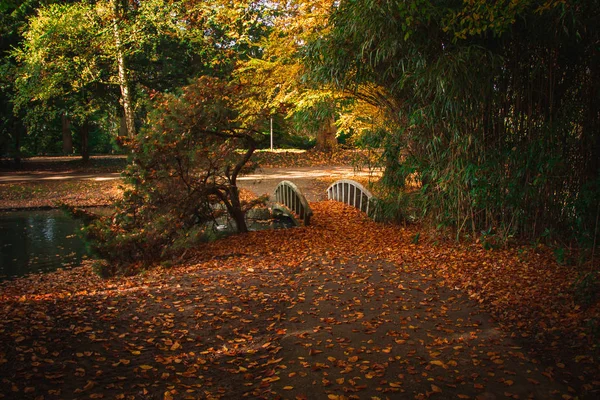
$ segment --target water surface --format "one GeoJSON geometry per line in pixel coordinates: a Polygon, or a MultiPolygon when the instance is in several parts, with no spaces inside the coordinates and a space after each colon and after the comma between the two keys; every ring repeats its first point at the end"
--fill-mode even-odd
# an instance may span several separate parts
{"type": "Polygon", "coordinates": [[[59,210],[37,210],[29,211],[0,212],[0,280],[24,275],[35,272],[48,272],[60,268],[79,264],[86,253],[86,248],[85,244],[79,235],[82,223],[59,210]]]}
{"type": "MultiPolygon", "coordinates": [[[[79,265],[87,252],[86,246],[80,234],[83,223],[60,210],[29,210],[27,211],[0,212],[0,281],[33,273],[40,273],[53,271],[59,268],[79,265]]],[[[267,208],[250,210],[247,220],[249,230],[283,229],[295,226],[295,221],[290,217],[283,214],[274,219],[267,208]]],[[[215,233],[207,236],[206,240],[212,240],[234,233],[233,222],[224,217],[222,221],[214,227],[215,233]]],[[[110,209],[94,209],[95,213],[108,213],[110,209]]]]}

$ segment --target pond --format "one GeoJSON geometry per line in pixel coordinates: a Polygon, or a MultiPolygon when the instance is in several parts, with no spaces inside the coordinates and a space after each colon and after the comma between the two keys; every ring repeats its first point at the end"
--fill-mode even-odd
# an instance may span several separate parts
{"type": "Polygon", "coordinates": [[[35,272],[48,272],[60,268],[79,264],[86,255],[86,245],[79,235],[82,223],[72,218],[61,210],[29,210],[27,211],[0,212],[0,280],[29,274],[35,272]]]}
{"type": "MultiPolygon", "coordinates": [[[[87,257],[87,247],[80,234],[82,223],[60,210],[29,210],[23,211],[0,212],[0,281],[37,272],[49,272],[61,268],[79,265],[83,259],[87,257]]],[[[268,209],[250,210],[247,220],[250,230],[279,229],[296,226],[295,222],[291,216],[278,214],[274,219],[268,209]]],[[[215,232],[212,239],[230,235],[233,231],[231,221],[225,219],[214,227],[215,232]]],[[[93,212],[107,213],[107,209],[97,209],[93,212]]]]}

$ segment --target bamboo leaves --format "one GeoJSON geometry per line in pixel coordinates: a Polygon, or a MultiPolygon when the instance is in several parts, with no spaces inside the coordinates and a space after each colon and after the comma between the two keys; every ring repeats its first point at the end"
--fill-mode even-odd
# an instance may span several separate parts
{"type": "Polygon", "coordinates": [[[583,205],[575,200],[582,195],[590,200],[598,191],[600,147],[591,143],[598,143],[600,119],[597,81],[589,78],[600,76],[598,52],[593,49],[599,34],[593,27],[598,4],[575,7],[559,1],[548,1],[541,5],[525,0],[508,2],[473,1],[460,3],[445,2],[425,5],[418,1],[380,3],[368,1],[343,2],[332,16],[330,32],[313,44],[314,55],[309,59],[309,66],[320,80],[343,87],[356,87],[368,83],[387,88],[383,98],[366,98],[374,105],[389,110],[385,114],[396,127],[394,135],[401,141],[388,140],[387,175],[398,177],[386,182],[400,188],[410,176],[399,177],[392,170],[416,171],[428,217],[440,224],[452,226],[460,233],[469,225],[472,237],[493,227],[505,240],[514,235],[535,238],[547,229],[564,232],[568,240],[582,240],[597,231],[595,221],[587,224],[587,233],[571,229],[578,220],[594,221],[596,207],[583,205]],[[397,167],[388,157],[397,153],[397,167]]]}

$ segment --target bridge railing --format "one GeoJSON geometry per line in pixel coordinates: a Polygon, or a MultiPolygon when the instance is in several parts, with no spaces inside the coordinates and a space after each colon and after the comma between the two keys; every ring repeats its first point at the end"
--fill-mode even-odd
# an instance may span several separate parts
{"type": "Polygon", "coordinates": [[[343,179],[335,182],[327,188],[327,195],[329,200],[339,201],[354,207],[366,213],[367,215],[372,216],[375,210],[373,204],[375,199],[373,196],[364,186],[357,182],[352,180],[343,179]]]}
{"type": "Polygon", "coordinates": [[[277,186],[274,192],[274,196],[275,201],[286,206],[288,208],[293,212],[303,221],[304,225],[310,225],[310,219],[313,213],[305,197],[296,185],[289,181],[282,181],[277,186]]]}

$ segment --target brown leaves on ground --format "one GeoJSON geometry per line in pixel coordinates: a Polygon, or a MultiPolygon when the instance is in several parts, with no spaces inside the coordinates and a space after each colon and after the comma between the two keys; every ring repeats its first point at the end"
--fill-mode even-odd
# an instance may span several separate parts
{"type": "Polygon", "coordinates": [[[121,180],[106,180],[102,181],[82,180],[56,180],[54,181],[38,181],[0,184],[0,209],[56,207],[62,204],[79,207],[98,206],[110,206],[114,201],[122,196],[121,180]]]}
{"type": "Polygon", "coordinates": [[[103,281],[96,277],[89,266],[16,280],[0,285],[0,397],[10,398],[256,398],[327,399],[446,398],[479,399],[504,398],[597,398],[600,388],[597,361],[593,356],[585,327],[588,320],[599,317],[595,308],[585,310],[575,307],[568,285],[573,273],[556,265],[544,251],[506,250],[485,251],[474,245],[411,243],[418,230],[375,224],[356,211],[335,202],[312,203],[315,214],[311,227],[250,233],[203,245],[187,263],[170,269],[159,268],[137,276],[103,281]],[[478,308],[478,303],[495,315],[500,325],[478,308]]]}
{"type": "Polygon", "coordinates": [[[253,157],[261,167],[301,167],[324,166],[334,166],[363,165],[367,157],[367,152],[360,150],[352,150],[338,149],[332,152],[322,152],[314,150],[301,151],[295,150],[291,151],[279,150],[274,152],[266,151],[260,151],[255,153],[253,157]]]}

